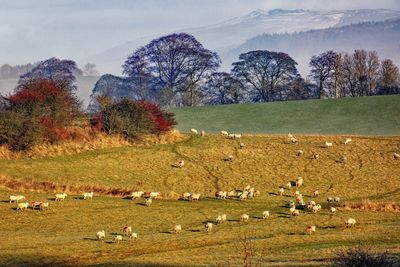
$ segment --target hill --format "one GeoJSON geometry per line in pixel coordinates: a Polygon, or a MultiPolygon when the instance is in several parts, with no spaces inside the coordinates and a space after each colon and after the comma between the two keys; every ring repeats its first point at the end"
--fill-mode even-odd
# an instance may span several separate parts
{"type": "Polygon", "coordinates": [[[394,255],[399,255],[399,208],[400,186],[399,161],[393,158],[393,152],[399,152],[400,137],[352,137],[353,143],[344,146],[342,136],[299,137],[299,144],[291,144],[282,136],[244,136],[240,141],[246,144],[245,149],[239,149],[239,141],[217,136],[191,136],[184,141],[173,144],[150,146],[135,146],[95,150],[72,155],[27,159],[0,160],[0,239],[0,266],[110,266],[219,266],[224,265],[241,266],[245,247],[251,247],[252,261],[263,266],[320,266],[326,264],[338,248],[360,245],[372,246],[376,251],[387,251],[394,255]],[[312,200],[322,204],[322,210],[317,214],[302,208],[298,217],[289,216],[289,201],[294,200],[293,193],[299,189],[306,201],[312,200]],[[240,201],[236,198],[219,200],[214,197],[215,190],[242,190],[248,183],[262,192],[257,198],[240,201]],[[15,211],[15,204],[8,203],[9,195],[25,194],[27,201],[45,201],[50,203],[50,209],[42,211],[31,209],[24,211],[15,211]],[[159,191],[164,198],[154,200],[151,207],[145,207],[143,199],[132,201],[121,196],[134,190],[159,191]],[[138,238],[135,242],[126,238],[119,244],[112,244],[112,238],[117,234],[122,234],[123,225],[131,225],[138,238]],[[286,189],[282,197],[277,194],[277,189],[298,176],[304,177],[304,185],[299,188],[286,189]],[[220,214],[227,214],[228,221],[221,225],[215,225],[210,235],[205,232],[204,223],[212,221],[220,214]],[[175,193],[197,192],[202,194],[199,201],[178,201],[175,193]],[[83,200],[80,195],[85,191],[95,191],[93,200],[83,200]],[[54,201],[54,194],[60,192],[69,193],[65,201],[54,201]],[[344,221],[349,218],[356,218],[357,224],[351,228],[344,228],[344,221]],[[308,224],[316,225],[317,232],[307,236],[304,230],[308,224]],[[104,242],[97,241],[95,233],[104,229],[107,237],[104,242]],[[340,204],[328,204],[325,199],[330,196],[341,197],[340,204]],[[183,168],[174,168],[170,165],[182,158],[186,163],[183,168]],[[172,234],[173,226],[181,223],[183,231],[179,234],[172,234]],[[250,216],[249,222],[240,222],[240,216],[245,213],[250,216]],[[345,164],[336,160],[345,153],[349,159],[345,164]],[[264,220],[260,218],[264,210],[270,210],[270,217],[264,220]],[[332,215],[328,209],[330,205],[338,206],[338,211],[332,215]],[[321,145],[328,140],[334,143],[332,148],[325,148],[321,145]],[[234,156],[233,161],[227,162],[222,159],[230,154],[234,156]],[[294,152],[301,148],[305,155],[298,157],[294,152]],[[311,157],[311,152],[318,153],[321,157],[316,160],[311,157]],[[312,193],[318,188],[321,195],[313,198],[312,193]]]}
{"type": "Polygon", "coordinates": [[[216,133],[223,130],[253,134],[285,134],[289,132],[301,134],[329,134],[396,135],[400,134],[400,95],[394,96],[381,96],[352,98],[317,100],[297,101],[233,105],[177,108],[172,110],[176,115],[178,123],[177,128],[181,131],[188,132],[191,128],[216,133]]]}

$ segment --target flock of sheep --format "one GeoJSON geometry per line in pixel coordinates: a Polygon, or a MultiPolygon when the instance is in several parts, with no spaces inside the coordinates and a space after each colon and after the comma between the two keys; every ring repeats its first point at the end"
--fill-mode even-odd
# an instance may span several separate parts
{"type": "MultiPolygon", "coordinates": [[[[280,186],[277,192],[280,196],[284,195],[286,189],[290,191],[293,187],[297,189],[293,193],[289,193],[295,198],[289,204],[289,216],[299,216],[301,211],[310,211],[314,213],[318,213],[322,209],[321,205],[312,200],[305,202],[302,194],[298,189],[302,187],[304,182],[303,178],[299,176],[295,181],[290,181],[284,186],[280,186]]],[[[240,201],[247,199],[256,197],[260,195],[260,191],[249,185],[240,190],[224,191],[216,191],[214,196],[218,199],[236,199],[240,201]]],[[[49,208],[49,202],[32,201],[31,203],[25,202],[25,197],[21,195],[14,195],[9,197],[10,203],[17,203],[16,210],[26,210],[29,206],[33,209],[45,210],[49,208]]],[[[162,195],[158,192],[150,192],[136,191],[131,193],[130,198],[134,200],[143,198],[145,202],[144,205],[150,207],[154,199],[156,199],[162,195]]],[[[208,221],[204,224],[206,232],[210,233],[214,225],[222,224],[227,221],[227,214],[220,214],[216,218],[214,222],[208,221]]],[[[192,201],[199,201],[201,194],[197,193],[184,192],[180,198],[181,200],[192,201]]],[[[328,197],[327,201],[330,213],[336,213],[336,208],[332,205],[340,202],[340,197],[328,197]]],[[[137,240],[138,234],[132,231],[132,226],[124,226],[122,230],[130,240],[137,240]]],[[[242,134],[229,133],[226,131],[221,131],[221,135],[225,136],[228,138],[237,140],[241,138],[242,134]]],[[[345,227],[353,227],[356,223],[355,218],[348,218],[345,222],[345,227]]],[[[65,193],[55,194],[55,201],[62,201],[68,196],[65,193]]],[[[316,231],[316,226],[310,224],[305,229],[306,233],[311,234],[316,231]]],[[[105,230],[96,233],[97,240],[104,240],[106,236],[105,230]]],[[[297,138],[292,134],[288,134],[288,139],[289,143],[298,143],[297,138]]],[[[177,234],[183,230],[181,224],[176,224],[172,232],[177,234]]],[[[123,235],[115,235],[112,242],[118,243],[123,240],[123,235]]],[[[172,166],[182,169],[185,165],[184,160],[181,160],[172,166]]],[[[240,222],[247,222],[250,218],[248,214],[242,214],[240,218],[240,222]]],[[[266,210],[261,213],[261,219],[267,219],[270,215],[270,211],[266,210]]],[[[90,192],[83,193],[83,199],[92,199],[94,194],[90,192]]],[[[325,142],[323,147],[330,148],[334,145],[330,142],[325,142]]],[[[339,162],[345,163],[348,158],[344,155],[340,158],[339,162]]],[[[304,153],[301,149],[295,152],[297,156],[302,156],[304,153]]],[[[343,143],[346,145],[353,141],[348,137],[343,143]]],[[[317,188],[313,193],[314,198],[319,195],[319,191],[317,188]]],[[[233,156],[230,155],[223,159],[229,161],[233,160],[233,156]]],[[[398,160],[400,157],[397,153],[394,153],[394,159],[398,160]]],[[[318,159],[319,155],[313,152],[313,158],[318,159]]],[[[192,133],[197,135],[198,131],[195,129],[191,129],[192,133]]],[[[245,144],[240,143],[240,149],[245,148],[245,144]]],[[[205,137],[205,132],[201,131],[200,135],[205,137]]]]}

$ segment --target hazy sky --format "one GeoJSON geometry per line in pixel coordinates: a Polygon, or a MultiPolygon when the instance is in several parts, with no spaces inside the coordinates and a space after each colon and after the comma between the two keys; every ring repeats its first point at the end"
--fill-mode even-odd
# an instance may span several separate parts
{"type": "Polygon", "coordinates": [[[256,9],[262,9],[266,10],[276,8],[294,9],[329,10],[369,8],[387,8],[400,10],[400,0],[271,0],[130,0],[79,0],[0,0],[0,65],[5,63],[18,64],[40,60],[55,56],[62,58],[71,58],[83,64],[86,58],[112,47],[143,36],[155,36],[181,29],[217,23],[233,17],[244,15],[256,9]]]}

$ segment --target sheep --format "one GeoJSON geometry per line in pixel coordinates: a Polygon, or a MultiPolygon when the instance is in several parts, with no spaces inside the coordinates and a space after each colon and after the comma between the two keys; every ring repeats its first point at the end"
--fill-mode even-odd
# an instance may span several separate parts
{"type": "Polygon", "coordinates": [[[230,139],[234,139],[235,138],[235,134],[228,134],[228,138],[230,139]]]}
{"type": "Polygon", "coordinates": [[[201,136],[204,137],[205,135],[205,131],[203,129],[201,132],[201,136]]]}
{"type": "Polygon", "coordinates": [[[34,201],[30,203],[30,206],[33,208],[31,209],[40,208],[40,206],[42,203],[43,202],[34,201]]]}
{"type": "Polygon", "coordinates": [[[49,208],[49,203],[48,202],[44,202],[40,204],[39,208],[40,210],[44,210],[49,208]]]}
{"type": "Polygon", "coordinates": [[[83,199],[92,199],[94,194],[93,192],[85,192],[83,195],[83,199]]]}
{"type": "Polygon", "coordinates": [[[296,209],[292,211],[291,214],[293,216],[299,216],[300,213],[299,210],[296,209]]]}
{"type": "Polygon", "coordinates": [[[225,156],[224,161],[232,161],[234,157],[231,155],[230,155],[226,157],[225,156]]]}
{"type": "Polygon", "coordinates": [[[185,164],[185,161],[183,160],[180,160],[175,164],[171,166],[178,168],[182,168],[185,164]]]}
{"type": "Polygon", "coordinates": [[[240,143],[239,148],[241,149],[245,148],[245,144],[244,143],[240,143]]]}
{"type": "Polygon", "coordinates": [[[278,190],[279,195],[282,196],[284,193],[284,188],[282,187],[281,186],[278,190]]]}
{"type": "Polygon", "coordinates": [[[343,155],[339,158],[338,162],[341,163],[346,163],[347,161],[347,156],[345,155],[343,155]]]}
{"type": "Polygon", "coordinates": [[[133,232],[129,234],[129,239],[133,239],[136,240],[138,236],[138,234],[137,233],[133,233],[133,232]]]}
{"type": "Polygon", "coordinates": [[[295,202],[294,201],[290,201],[289,204],[290,208],[295,208],[295,202]]]}
{"type": "Polygon", "coordinates": [[[231,198],[236,196],[236,192],[232,190],[233,191],[229,191],[227,194],[227,197],[231,198]]]}
{"type": "Polygon", "coordinates": [[[205,225],[206,230],[209,234],[211,232],[213,225],[211,222],[207,222],[205,225]]]}
{"type": "Polygon", "coordinates": [[[335,213],[337,209],[334,207],[330,207],[330,211],[331,213],[335,213]]]}
{"type": "Polygon", "coordinates": [[[333,198],[331,197],[327,197],[327,202],[329,203],[333,202],[333,198]]]}
{"type": "Polygon", "coordinates": [[[319,206],[317,205],[315,206],[313,206],[312,209],[313,213],[316,213],[320,211],[320,204],[319,206]]]}
{"type": "Polygon", "coordinates": [[[230,134],[226,131],[222,130],[221,129],[220,134],[224,136],[228,136],[230,134]]]}
{"type": "Polygon", "coordinates": [[[198,131],[196,129],[192,128],[190,131],[192,132],[190,133],[197,134],[198,134],[198,131]]]}
{"type": "Polygon", "coordinates": [[[314,152],[312,152],[312,158],[316,160],[318,160],[320,157],[320,155],[314,152]]]}
{"type": "Polygon", "coordinates": [[[239,194],[239,200],[241,201],[247,198],[248,196],[248,191],[244,191],[240,193],[239,194]]]}
{"type": "Polygon", "coordinates": [[[299,203],[299,204],[304,202],[303,197],[301,194],[300,195],[296,197],[296,202],[299,203]]]}
{"type": "Polygon", "coordinates": [[[128,236],[131,232],[132,234],[132,227],[131,226],[127,226],[127,225],[123,227],[123,232],[128,236]]]}
{"type": "Polygon", "coordinates": [[[248,185],[244,188],[244,191],[249,191],[251,187],[252,186],[248,185]]]}
{"type": "Polygon", "coordinates": [[[150,192],[149,197],[152,198],[157,199],[161,194],[158,192],[150,192]]]}
{"type": "Polygon", "coordinates": [[[191,193],[187,192],[186,192],[182,194],[182,199],[185,200],[189,200],[189,199],[191,195],[191,193]]]}
{"type": "Polygon", "coordinates": [[[66,200],[64,199],[68,196],[67,195],[66,193],[62,193],[60,194],[56,194],[55,197],[55,201],[61,201],[66,200]]]}
{"type": "Polygon", "coordinates": [[[191,193],[190,200],[193,201],[199,201],[201,194],[197,194],[193,193],[192,195],[191,193]]]}
{"type": "Polygon", "coordinates": [[[217,226],[218,224],[222,224],[222,220],[223,221],[221,216],[217,216],[216,221],[217,226]]]}
{"type": "Polygon", "coordinates": [[[333,143],[331,142],[327,142],[326,140],[325,144],[325,148],[329,148],[333,146],[333,143]]]}
{"type": "Polygon", "coordinates": [[[242,214],[240,220],[240,221],[245,222],[247,222],[249,219],[249,215],[245,214],[242,214]]]}
{"type": "Polygon", "coordinates": [[[293,135],[290,133],[288,135],[289,142],[293,143],[293,144],[297,143],[297,138],[293,135]]]}
{"type": "Polygon", "coordinates": [[[17,210],[25,210],[29,207],[29,203],[25,202],[21,202],[23,203],[17,203],[17,210]]]}
{"type": "Polygon", "coordinates": [[[215,193],[215,197],[219,199],[226,199],[227,195],[227,192],[225,191],[218,191],[215,193]]]}
{"type": "Polygon", "coordinates": [[[394,153],[393,156],[395,160],[399,160],[400,159],[400,155],[398,153],[394,153]]]}
{"type": "Polygon", "coordinates": [[[122,235],[116,235],[113,240],[113,242],[118,244],[119,242],[123,240],[123,239],[122,235]]]}
{"type": "Polygon", "coordinates": [[[227,215],[226,214],[222,214],[221,216],[222,222],[223,224],[227,219],[227,215]]]}
{"type": "Polygon", "coordinates": [[[147,207],[151,206],[152,202],[152,198],[147,198],[145,201],[145,206],[147,207]]]}
{"type": "Polygon", "coordinates": [[[300,177],[297,177],[296,183],[296,187],[299,187],[303,185],[303,178],[299,176],[300,177]]]}
{"type": "Polygon", "coordinates": [[[286,188],[289,189],[292,187],[291,181],[290,183],[289,181],[286,185],[286,188]]]}
{"type": "Polygon", "coordinates": [[[352,227],[356,224],[356,220],[352,218],[350,218],[345,221],[345,226],[348,227],[352,227]]]}
{"type": "Polygon", "coordinates": [[[240,139],[242,136],[242,134],[234,134],[234,139],[240,139]]]}
{"type": "Polygon", "coordinates": [[[345,146],[346,145],[352,142],[352,139],[351,138],[347,138],[344,142],[345,146]]]}
{"type": "Polygon", "coordinates": [[[259,190],[255,190],[254,195],[255,196],[260,196],[260,194],[261,194],[259,190]]]}
{"type": "Polygon", "coordinates": [[[335,197],[334,196],[333,201],[337,203],[340,202],[340,197],[335,197]]]}
{"type": "Polygon", "coordinates": [[[176,224],[174,228],[174,233],[177,234],[181,232],[182,228],[180,224],[176,224]]]}
{"type": "Polygon", "coordinates": [[[103,230],[98,232],[97,231],[96,236],[98,240],[105,239],[105,231],[103,230]]]}
{"type": "Polygon", "coordinates": [[[13,196],[14,195],[10,196],[9,201],[11,203],[18,203],[18,202],[26,199],[25,196],[21,195],[13,196]]]}
{"type": "Polygon", "coordinates": [[[302,156],[304,154],[303,150],[297,150],[296,152],[296,156],[302,156]]]}
{"type": "Polygon", "coordinates": [[[308,225],[306,228],[306,230],[307,234],[311,235],[313,231],[314,233],[316,230],[316,226],[312,225],[308,225]]]}
{"type": "Polygon", "coordinates": [[[249,191],[247,194],[247,198],[253,198],[254,196],[254,192],[249,191]]]}
{"type": "Polygon", "coordinates": [[[133,200],[138,199],[142,197],[144,193],[143,191],[134,191],[136,192],[132,192],[131,195],[131,199],[133,200]]]}
{"type": "Polygon", "coordinates": [[[313,196],[316,197],[319,195],[319,190],[318,189],[313,192],[313,196]]]}
{"type": "Polygon", "coordinates": [[[295,197],[297,197],[301,195],[300,191],[295,191],[294,194],[295,197]]]}
{"type": "Polygon", "coordinates": [[[312,210],[315,205],[316,207],[316,205],[315,201],[308,201],[306,207],[308,208],[306,209],[312,210]]]}
{"type": "Polygon", "coordinates": [[[264,211],[262,214],[262,218],[265,219],[269,217],[270,215],[269,211],[264,211]]]}

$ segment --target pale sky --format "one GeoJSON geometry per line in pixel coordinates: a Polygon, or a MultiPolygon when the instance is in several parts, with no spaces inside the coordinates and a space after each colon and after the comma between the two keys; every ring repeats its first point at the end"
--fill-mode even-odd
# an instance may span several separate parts
{"type": "Polygon", "coordinates": [[[41,60],[54,56],[76,60],[81,64],[90,56],[132,40],[142,37],[163,35],[176,30],[213,24],[238,16],[242,16],[254,10],[259,9],[267,10],[276,8],[291,9],[328,10],[358,9],[365,8],[384,8],[400,10],[400,0],[252,0],[118,0],[0,0],[0,63],[19,64],[41,60]]]}

